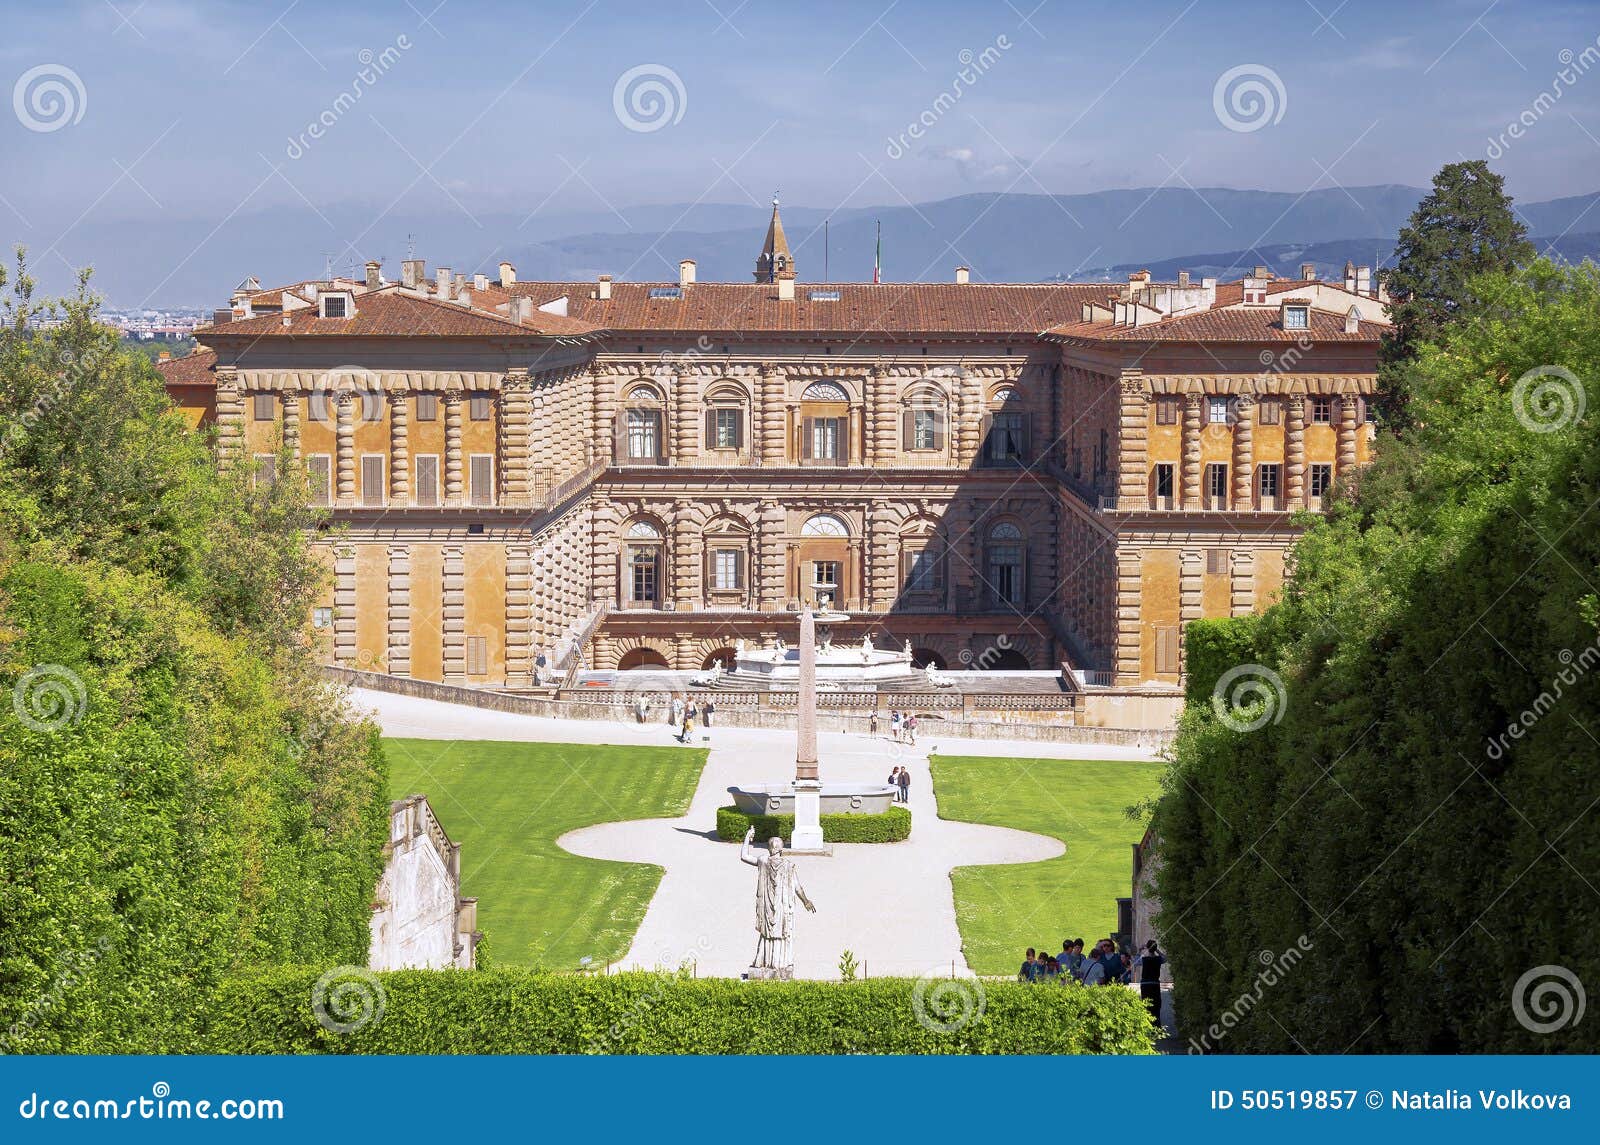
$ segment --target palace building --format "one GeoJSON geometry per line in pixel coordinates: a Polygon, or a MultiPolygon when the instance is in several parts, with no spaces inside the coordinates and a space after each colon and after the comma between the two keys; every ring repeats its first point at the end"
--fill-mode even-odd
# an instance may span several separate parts
{"type": "Polygon", "coordinates": [[[793,613],[818,582],[838,585],[842,640],[911,645],[918,665],[1065,670],[1082,688],[1171,695],[1182,681],[1185,621],[1257,611],[1279,590],[1299,511],[1318,509],[1338,478],[1369,456],[1366,398],[1373,390],[1386,305],[1367,268],[1347,268],[1343,282],[1275,278],[1262,268],[1237,283],[1133,275],[1126,284],[982,284],[962,268],[941,284],[801,283],[776,208],[751,283],[699,282],[689,259],[675,282],[521,282],[508,262],[492,280],[406,260],[398,283],[369,262],[364,279],[317,280],[264,291],[250,280],[198,335],[200,352],[162,366],[172,396],[196,424],[214,424],[222,460],[271,481],[286,461],[302,465],[340,530],[325,545],[332,578],[311,622],[331,664],[430,680],[524,691],[558,679],[572,667],[696,669],[793,634],[793,613]]]}

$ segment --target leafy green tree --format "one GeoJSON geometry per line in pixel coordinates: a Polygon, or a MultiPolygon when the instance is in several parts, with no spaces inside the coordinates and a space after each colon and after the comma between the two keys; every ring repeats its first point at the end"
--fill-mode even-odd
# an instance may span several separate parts
{"type": "Polygon", "coordinates": [[[1480,301],[1470,284],[1487,274],[1510,271],[1531,262],[1535,253],[1524,226],[1514,215],[1511,198],[1504,192],[1503,177],[1492,172],[1484,160],[1473,160],[1445,165],[1434,178],[1431,192],[1422,199],[1398,238],[1395,267],[1383,279],[1393,300],[1389,310],[1394,329],[1385,339],[1380,353],[1390,400],[1384,404],[1392,421],[1405,423],[1404,396],[1396,384],[1402,373],[1394,368],[1415,359],[1422,345],[1437,341],[1448,324],[1480,301]]]}

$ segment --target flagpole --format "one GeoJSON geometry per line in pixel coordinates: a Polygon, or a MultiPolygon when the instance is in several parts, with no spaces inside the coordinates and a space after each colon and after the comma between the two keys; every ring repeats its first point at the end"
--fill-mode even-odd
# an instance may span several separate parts
{"type": "Polygon", "coordinates": [[[873,283],[877,284],[881,283],[881,220],[876,220],[876,236],[873,283]]]}
{"type": "Polygon", "coordinates": [[[827,283],[831,281],[828,270],[829,246],[829,228],[828,219],[824,220],[824,234],[825,238],[824,245],[825,264],[824,283],[827,283]]]}

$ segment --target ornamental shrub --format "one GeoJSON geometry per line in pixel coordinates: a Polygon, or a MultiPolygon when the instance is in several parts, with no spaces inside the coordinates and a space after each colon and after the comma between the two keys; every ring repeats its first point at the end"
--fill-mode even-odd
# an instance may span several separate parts
{"type": "Polygon", "coordinates": [[[603,975],[550,974],[524,970],[391,972],[349,980],[348,1009],[329,1017],[354,1023],[365,1012],[375,1016],[363,1027],[341,1034],[320,1023],[311,1003],[317,969],[282,969],[229,980],[220,991],[196,1050],[213,1053],[456,1054],[1041,1054],[1151,1054],[1154,1029],[1136,992],[1120,988],[1028,985],[1007,980],[886,978],[847,983],[805,981],[755,982],[642,972],[603,975]]]}
{"type": "MultiPolygon", "coordinates": [[[[908,808],[893,805],[881,814],[822,814],[820,819],[825,841],[832,843],[886,843],[903,841],[910,836],[913,819],[908,808]]],[[[791,814],[769,815],[750,815],[733,806],[725,806],[717,810],[717,834],[723,841],[742,842],[748,828],[755,826],[757,840],[763,843],[773,836],[782,837],[787,844],[792,837],[795,816],[791,814]]]]}

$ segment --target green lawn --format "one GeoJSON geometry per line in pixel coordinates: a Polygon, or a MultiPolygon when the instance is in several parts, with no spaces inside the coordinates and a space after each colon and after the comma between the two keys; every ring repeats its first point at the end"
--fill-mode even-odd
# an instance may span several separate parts
{"type": "Polygon", "coordinates": [[[1115,761],[1077,761],[934,756],[932,778],[942,818],[1016,828],[1054,836],[1066,843],[1066,854],[1050,861],[1009,865],[958,867],[952,874],[957,916],[967,962],[977,973],[1014,973],[1027,946],[1046,946],[1054,954],[1064,937],[1101,938],[1116,926],[1116,899],[1131,893],[1131,844],[1141,839],[1144,826],[1123,816],[1124,809],[1156,792],[1164,764],[1115,761]]]}
{"type": "Polygon", "coordinates": [[[568,969],[588,954],[598,963],[624,955],[663,873],[658,866],[610,862],[573,856],[556,846],[557,837],[576,828],[597,823],[685,815],[706,760],[706,750],[661,747],[387,739],[392,795],[426,794],[452,840],[462,844],[462,894],[479,898],[478,919],[492,963],[568,969]]]}

